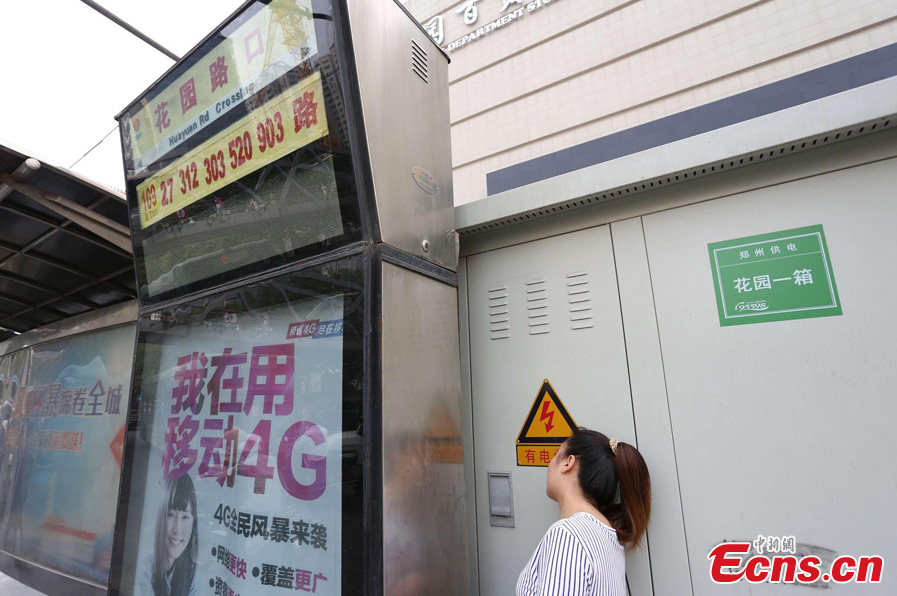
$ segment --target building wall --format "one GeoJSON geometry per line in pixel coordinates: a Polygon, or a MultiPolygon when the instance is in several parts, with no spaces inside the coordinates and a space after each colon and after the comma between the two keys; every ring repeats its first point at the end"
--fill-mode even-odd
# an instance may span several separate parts
{"type": "MultiPolygon", "coordinates": [[[[486,175],[494,171],[753,89],[894,43],[897,38],[897,3],[887,0],[727,0],[711,3],[695,0],[553,0],[545,5],[449,52],[452,62],[449,67],[455,201],[457,206],[487,197],[486,175]]],[[[476,0],[477,20],[468,26],[459,11],[468,0],[407,0],[404,5],[425,25],[442,16],[443,48],[499,18],[505,0],[476,0]]],[[[506,14],[534,3],[510,1],[506,14]]]]}

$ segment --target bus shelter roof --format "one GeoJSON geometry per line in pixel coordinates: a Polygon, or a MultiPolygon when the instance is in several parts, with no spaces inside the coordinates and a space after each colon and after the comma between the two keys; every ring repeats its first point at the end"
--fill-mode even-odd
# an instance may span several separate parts
{"type": "Polygon", "coordinates": [[[90,181],[67,169],[42,161],[19,149],[0,144],[0,341],[71,316],[85,313],[137,298],[126,198],[123,194],[90,181]]]}

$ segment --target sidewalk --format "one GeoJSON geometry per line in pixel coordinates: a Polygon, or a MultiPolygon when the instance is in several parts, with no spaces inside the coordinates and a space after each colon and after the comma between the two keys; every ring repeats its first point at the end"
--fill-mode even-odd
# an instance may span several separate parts
{"type": "Polygon", "coordinates": [[[32,589],[18,582],[12,578],[0,572],[0,595],[5,596],[44,596],[43,593],[32,589]]]}

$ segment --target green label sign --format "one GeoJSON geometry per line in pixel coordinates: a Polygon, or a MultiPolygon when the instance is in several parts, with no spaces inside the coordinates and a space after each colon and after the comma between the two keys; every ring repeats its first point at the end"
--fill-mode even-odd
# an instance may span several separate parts
{"type": "Polygon", "coordinates": [[[709,244],[709,249],[721,326],[839,315],[842,313],[822,226],[818,225],[774,233],[709,244]]]}

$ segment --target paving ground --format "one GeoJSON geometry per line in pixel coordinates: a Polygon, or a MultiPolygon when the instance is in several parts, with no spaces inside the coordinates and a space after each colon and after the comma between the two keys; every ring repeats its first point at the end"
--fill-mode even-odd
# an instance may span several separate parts
{"type": "Polygon", "coordinates": [[[0,572],[0,595],[5,596],[44,596],[43,593],[32,589],[20,583],[8,576],[0,572]]]}

